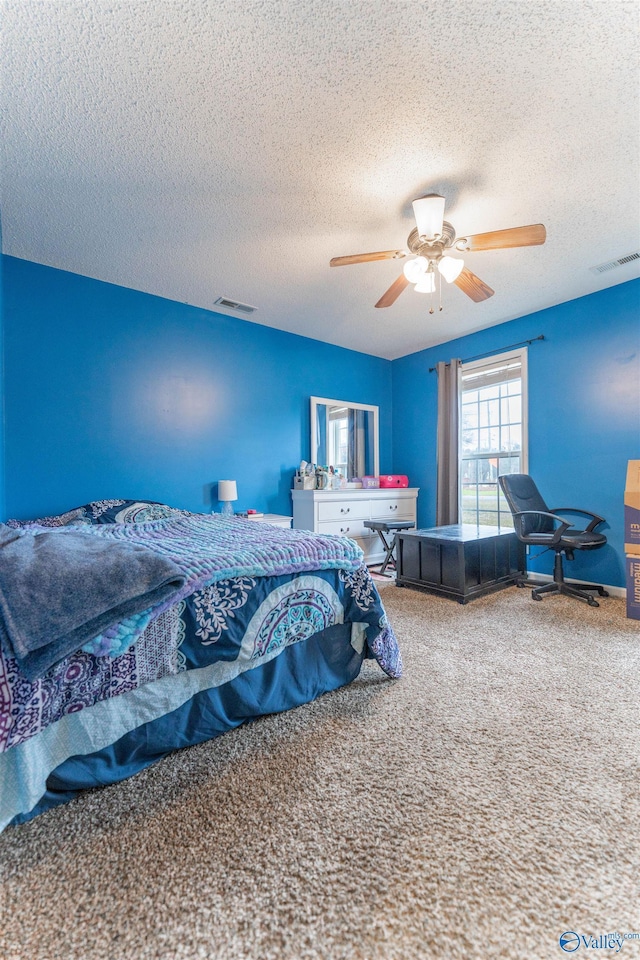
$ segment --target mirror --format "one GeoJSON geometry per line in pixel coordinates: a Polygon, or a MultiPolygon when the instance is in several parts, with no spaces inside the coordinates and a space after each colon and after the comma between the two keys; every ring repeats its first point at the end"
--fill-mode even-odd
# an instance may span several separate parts
{"type": "Polygon", "coordinates": [[[311,463],[332,466],[349,480],[366,476],[379,476],[379,465],[378,406],[362,404],[311,396],[311,463]]]}

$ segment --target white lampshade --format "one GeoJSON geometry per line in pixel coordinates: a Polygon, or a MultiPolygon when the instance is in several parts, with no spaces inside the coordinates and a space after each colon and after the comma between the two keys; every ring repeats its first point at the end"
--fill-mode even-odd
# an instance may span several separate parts
{"type": "Polygon", "coordinates": [[[432,239],[436,236],[441,236],[443,229],[443,222],[445,202],[445,198],[438,195],[433,194],[414,200],[412,203],[414,214],[416,221],[419,236],[432,239]]]}
{"type": "Polygon", "coordinates": [[[238,500],[237,487],[237,482],[234,480],[220,480],[218,483],[218,500],[226,502],[238,500]]]}
{"type": "Polygon", "coordinates": [[[443,256],[438,262],[438,269],[446,281],[450,283],[456,280],[462,271],[464,264],[463,260],[447,256],[443,256]]]}
{"type": "Polygon", "coordinates": [[[404,265],[403,270],[404,275],[410,282],[415,283],[419,281],[426,271],[428,267],[428,261],[425,257],[419,256],[414,259],[409,261],[404,265]]]}
{"type": "Polygon", "coordinates": [[[435,277],[432,272],[428,272],[423,275],[414,288],[415,292],[426,293],[431,293],[435,291],[435,277]]]}

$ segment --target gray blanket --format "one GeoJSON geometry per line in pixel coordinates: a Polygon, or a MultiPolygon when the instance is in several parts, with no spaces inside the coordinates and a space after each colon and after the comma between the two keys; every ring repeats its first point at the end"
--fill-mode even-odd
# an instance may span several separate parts
{"type": "Polygon", "coordinates": [[[27,679],[33,680],[40,677],[53,665],[122,619],[144,611],[168,598],[184,586],[185,578],[179,567],[170,560],[144,547],[124,542],[105,541],[77,530],[21,531],[0,524],[0,641],[8,654],[16,658],[27,679]]]}

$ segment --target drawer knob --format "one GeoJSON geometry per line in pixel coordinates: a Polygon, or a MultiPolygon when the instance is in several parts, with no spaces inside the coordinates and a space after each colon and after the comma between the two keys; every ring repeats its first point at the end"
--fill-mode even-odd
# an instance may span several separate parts
{"type": "Polygon", "coordinates": [[[350,512],[350,508],[340,508],[340,512],[343,513],[348,513],[350,512]]]}
{"type": "Polygon", "coordinates": [[[350,531],[350,528],[348,527],[346,528],[341,528],[341,533],[346,533],[350,531]]]}

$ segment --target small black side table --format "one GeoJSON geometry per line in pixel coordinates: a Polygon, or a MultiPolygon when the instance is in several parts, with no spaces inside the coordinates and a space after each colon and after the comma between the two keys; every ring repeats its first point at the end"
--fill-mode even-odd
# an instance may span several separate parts
{"type": "Polygon", "coordinates": [[[435,593],[456,599],[463,604],[474,598],[515,583],[525,576],[525,545],[519,541],[513,531],[505,531],[498,527],[457,524],[439,527],[398,532],[396,549],[397,565],[396,585],[421,587],[435,593]]]}

